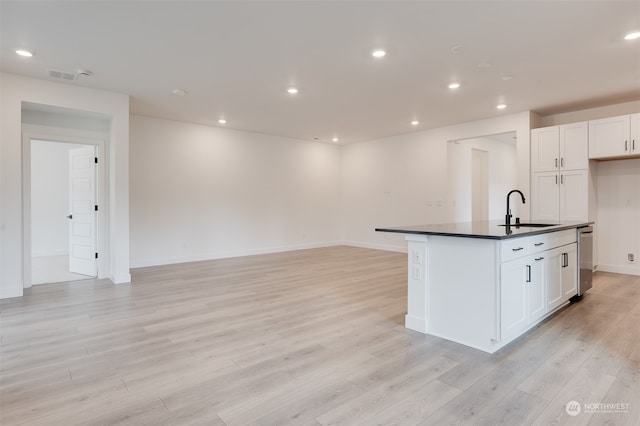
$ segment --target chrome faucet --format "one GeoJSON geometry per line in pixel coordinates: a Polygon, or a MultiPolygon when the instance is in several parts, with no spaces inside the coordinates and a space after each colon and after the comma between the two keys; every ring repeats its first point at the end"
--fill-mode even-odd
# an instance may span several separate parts
{"type": "MultiPolygon", "coordinates": [[[[512,217],[510,207],[510,195],[515,192],[520,194],[522,199],[522,203],[524,204],[526,203],[524,195],[520,190],[512,190],[508,193],[507,198],[505,224],[510,227],[511,217],[512,217]]],[[[516,218],[516,225],[519,225],[519,218],[516,218]]]]}

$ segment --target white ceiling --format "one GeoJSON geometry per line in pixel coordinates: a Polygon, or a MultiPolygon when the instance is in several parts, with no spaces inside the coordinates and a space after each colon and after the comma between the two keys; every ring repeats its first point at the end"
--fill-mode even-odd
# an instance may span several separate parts
{"type": "Polygon", "coordinates": [[[590,1],[404,2],[400,1],[230,1],[110,1],[32,1],[0,1],[2,71],[46,79],[48,69],[73,72],[79,69],[90,69],[95,75],[64,83],[125,93],[131,95],[131,113],[217,126],[219,117],[227,119],[226,127],[309,140],[329,141],[338,136],[343,144],[530,110],[543,115],[640,99],[640,40],[626,42],[622,36],[633,30],[640,31],[640,2],[590,1]],[[33,50],[33,58],[18,57],[14,52],[18,47],[33,50]],[[380,46],[389,52],[380,60],[369,53],[380,46]],[[446,85],[455,79],[463,85],[454,92],[446,85]],[[294,84],[301,93],[292,97],[285,90],[294,84]],[[176,88],[187,90],[187,96],[174,96],[171,91],[176,88]],[[499,112],[496,104],[505,102],[509,107],[499,112]],[[417,127],[408,124],[414,119],[421,121],[417,127]]]}

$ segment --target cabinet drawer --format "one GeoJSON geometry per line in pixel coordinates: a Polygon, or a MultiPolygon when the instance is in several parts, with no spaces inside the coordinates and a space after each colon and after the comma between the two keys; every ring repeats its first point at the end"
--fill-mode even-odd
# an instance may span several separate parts
{"type": "Polygon", "coordinates": [[[566,230],[541,234],[525,237],[510,239],[501,241],[501,262],[507,261],[528,255],[548,250],[565,245],[570,244],[577,241],[577,237],[576,229],[570,229],[566,230]]]}
{"type": "Polygon", "coordinates": [[[522,238],[517,238],[505,240],[501,241],[501,261],[503,262],[518,258],[530,254],[533,246],[533,237],[520,237],[522,238]]]}
{"type": "Polygon", "coordinates": [[[546,234],[548,240],[548,244],[546,245],[546,249],[550,249],[573,243],[577,241],[577,231],[574,227],[574,229],[570,229],[546,234]]]}

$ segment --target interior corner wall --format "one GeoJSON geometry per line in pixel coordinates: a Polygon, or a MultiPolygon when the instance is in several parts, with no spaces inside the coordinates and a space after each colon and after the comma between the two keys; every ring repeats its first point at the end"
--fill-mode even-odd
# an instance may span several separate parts
{"type": "MultiPolygon", "coordinates": [[[[342,168],[342,237],[344,244],[395,251],[406,251],[406,242],[403,235],[375,232],[376,227],[452,222],[452,201],[447,191],[447,141],[458,140],[516,131],[517,143],[517,176],[518,188],[527,196],[530,192],[530,171],[529,161],[531,116],[529,111],[505,116],[349,145],[343,147],[342,168]]],[[[530,204],[526,204],[520,214],[524,220],[530,217],[530,204]]]]}
{"type": "Polygon", "coordinates": [[[640,159],[626,159],[613,161],[603,161],[597,163],[597,187],[598,201],[597,210],[596,233],[598,248],[598,270],[617,273],[640,275],[640,159]],[[628,253],[634,254],[634,263],[628,260],[628,253]]]}
{"type": "Polygon", "coordinates": [[[129,282],[129,134],[129,100],[127,95],[80,87],[68,84],[36,79],[0,72],[0,121],[1,127],[0,138],[0,298],[19,297],[23,292],[23,281],[22,270],[24,251],[22,236],[23,231],[22,156],[22,106],[24,102],[98,113],[111,118],[108,146],[109,166],[109,219],[110,223],[109,266],[109,277],[116,283],[129,282]]]}
{"type": "Polygon", "coordinates": [[[325,246],[339,244],[339,212],[341,172],[341,150],[339,146],[221,128],[133,115],[131,119],[131,264],[135,267],[186,262],[325,246]]]}

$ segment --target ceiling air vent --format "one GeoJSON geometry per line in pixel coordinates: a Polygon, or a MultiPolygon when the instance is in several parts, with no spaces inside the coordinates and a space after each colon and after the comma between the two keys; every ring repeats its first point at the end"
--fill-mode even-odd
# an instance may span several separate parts
{"type": "Polygon", "coordinates": [[[61,71],[53,70],[49,69],[51,70],[48,70],[48,76],[52,78],[64,80],[69,81],[75,81],[77,77],[77,73],[72,73],[61,71]]]}

